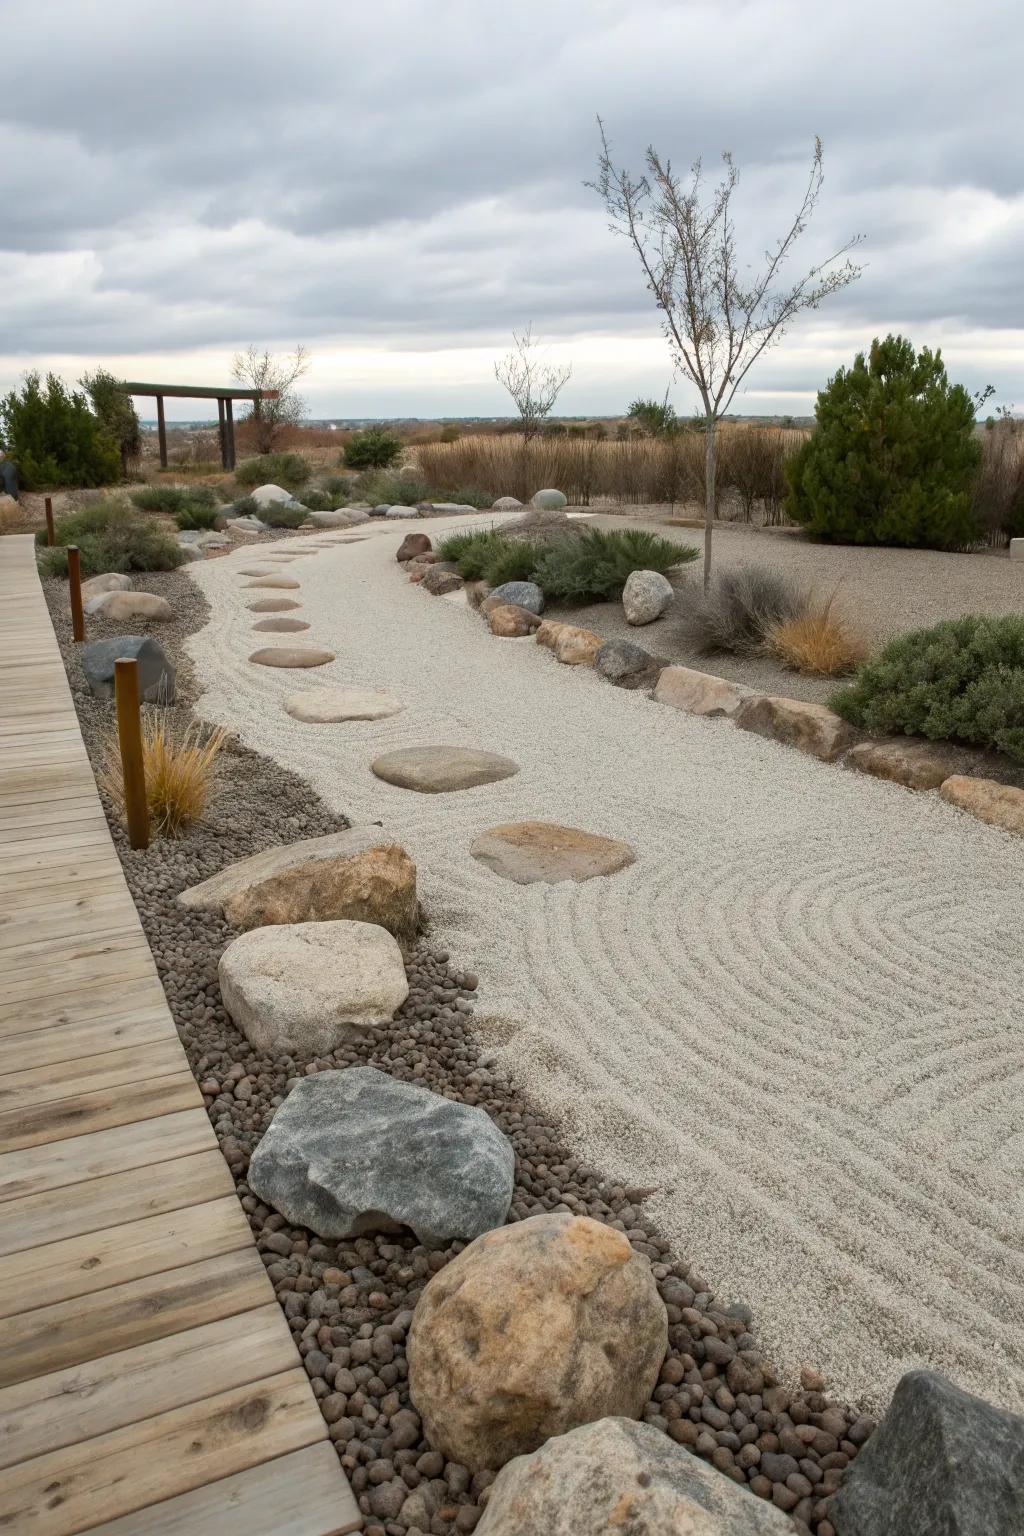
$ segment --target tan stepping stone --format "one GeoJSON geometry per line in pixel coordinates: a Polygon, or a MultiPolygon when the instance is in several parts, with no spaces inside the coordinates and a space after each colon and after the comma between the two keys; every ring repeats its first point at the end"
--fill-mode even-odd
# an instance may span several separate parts
{"type": "Polygon", "coordinates": [[[300,583],[293,578],[283,575],[269,574],[247,583],[247,588],[268,588],[288,590],[296,590],[300,589],[300,583]]]}
{"type": "Polygon", "coordinates": [[[455,746],[437,745],[399,749],[385,754],[370,763],[375,776],[400,787],[424,793],[445,793],[501,780],[518,773],[520,767],[513,760],[493,753],[455,746]]]}
{"type": "Polygon", "coordinates": [[[281,617],[262,620],[253,624],[253,631],[277,633],[290,633],[304,631],[310,628],[309,623],[295,618],[285,617],[281,617]]]}
{"type": "Polygon", "coordinates": [[[255,665],[291,669],[311,668],[324,665],[336,659],[334,653],[325,650],[295,646],[296,647],[269,647],[257,650],[249,656],[249,661],[255,665]]]}
{"type": "Polygon", "coordinates": [[[259,613],[278,613],[301,608],[301,604],[291,599],[279,598],[267,598],[258,600],[247,605],[248,611],[259,613]]]}
{"type": "Polygon", "coordinates": [[[493,827],[478,836],[471,846],[472,855],[501,877],[522,884],[542,882],[551,883],[572,880],[578,883],[599,876],[610,875],[635,862],[636,853],[628,843],[559,824],[537,821],[528,821],[493,827]]]}
{"type": "Polygon", "coordinates": [[[269,576],[274,574],[272,570],[265,566],[260,566],[256,567],[249,567],[240,569],[236,574],[250,577],[269,576]]]}
{"type": "Polygon", "coordinates": [[[395,694],[385,689],[374,690],[351,686],[332,689],[312,689],[289,696],[283,702],[284,710],[294,718],[305,723],[332,723],[355,720],[373,720],[396,715],[405,707],[395,694]]]}

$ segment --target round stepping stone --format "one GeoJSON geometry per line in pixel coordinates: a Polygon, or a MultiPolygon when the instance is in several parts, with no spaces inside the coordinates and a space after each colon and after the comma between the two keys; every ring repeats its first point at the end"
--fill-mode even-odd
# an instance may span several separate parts
{"type": "Polygon", "coordinates": [[[283,575],[269,574],[247,583],[247,588],[267,588],[291,590],[298,590],[300,586],[299,581],[283,575]]]}
{"type": "Polygon", "coordinates": [[[247,605],[248,611],[259,613],[278,613],[290,610],[296,610],[301,608],[301,604],[291,599],[279,598],[267,598],[257,600],[247,605]]]}
{"type": "Polygon", "coordinates": [[[561,882],[567,880],[578,882],[612,874],[635,862],[636,853],[628,843],[559,824],[535,821],[495,826],[478,836],[471,846],[472,855],[499,876],[520,884],[561,882]]]}
{"type": "Polygon", "coordinates": [[[335,689],[315,689],[291,695],[283,701],[284,710],[295,719],[308,723],[331,723],[354,720],[371,720],[389,717],[402,711],[404,706],[396,695],[387,690],[374,690],[357,687],[340,687],[335,689]]]}
{"type": "Polygon", "coordinates": [[[376,776],[399,787],[425,793],[444,793],[476,786],[510,777],[519,771],[519,765],[507,757],[474,749],[440,745],[407,748],[386,753],[372,762],[371,769],[376,776]]]}
{"type": "Polygon", "coordinates": [[[324,665],[336,659],[334,653],[325,650],[297,647],[269,647],[257,650],[249,656],[249,661],[254,664],[271,667],[294,669],[316,667],[324,665]]]}
{"type": "Polygon", "coordinates": [[[295,618],[282,617],[262,620],[253,625],[254,631],[278,633],[288,633],[304,631],[310,628],[309,623],[295,618]]]}

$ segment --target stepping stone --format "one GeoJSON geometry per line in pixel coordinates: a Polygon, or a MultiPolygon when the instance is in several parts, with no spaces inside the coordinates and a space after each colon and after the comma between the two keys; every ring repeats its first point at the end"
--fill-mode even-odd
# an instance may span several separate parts
{"type": "Polygon", "coordinates": [[[255,601],[247,605],[248,611],[259,613],[278,613],[301,608],[301,604],[291,599],[277,598],[267,598],[255,601]]]}
{"type": "Polygon", "coordinates": [[[424,793],[444,793],[472,787],[504,779],[518,773],[519,765],[509,758],[480,750],[451,746],[426,746],[401,749],[384,754],[370,764],[375,776],[400,787],[424,793]]]}
{"type": "Polygon", "coordinates": [[[290,633],[304,631],[310,628],[309,623],[295,618],[281,617],[262,620],[253,625],[254,631],[278,633],[290,633]]]}
{"type": "Polygon", "coordinates": [[[528,821],[493,827],[479,836],[470,847],[472,855],[499,876],[523,884],[572,880],[578,883],[599,876],[610,875],[635,862],[635,850],[626,842],[590,833],[576,828],[538,821],[528,821]]]}
{"type": "Polygon", "coordinates": [[[297,647],[268,647],[256,651],[250,655],[249,660],[253,664],[271,667],[293,669],[317,667],[327,664],[335,659],[334,653],[320,649],[297,647]]]}
{"type": "Polygon", "coordinates": [[[269,574],[247,583],[247,588],[267,588],[291,590],[298,590],[300,586],[299,581],[283,575],[269,574]]]}
{"type": "Polygon", "coordinates": [[[375,690],[357,687],[340,687],[335,689],[315,689],[291,695],[283,701],[284,710],[294,718],[306,723],[331,723],[355,720],[373,720],[396,715],[405,708],[396,695],[385,689],[375,690]]]}
{"type": "Polygon", "coordinates": [[[257,577],[273,575],[273,571],[265,566],[259,566],[240,569],[237,574],[250,577],[257,577]]]}

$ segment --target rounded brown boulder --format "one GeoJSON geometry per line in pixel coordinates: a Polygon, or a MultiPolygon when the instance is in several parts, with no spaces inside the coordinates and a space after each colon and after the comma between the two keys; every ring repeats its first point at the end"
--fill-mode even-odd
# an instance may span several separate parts
{"type": "Polygon", "coordinates": [[[432,549],[431,539],[423,533],[410,533],[405,536],[396,553],[396,562],[405,562],[432,549]]]}
{"type": "Polygon", "coordinates": [[[624,1234],[589,1218],[554,1212],[499,1228],[477,1239],[431,1280],[416,1307],[408,1341],[409,1389],[431,1444],[472,1471],[497,1470],[513,1457],[533,1452],[551,1436],[611,1415],[636,1419],[650,1398],[668,1346],[667,1315],[647,1259],[634,1251],[624,1234]]]}
{"type": "Polygon", "coordinates": [[[532,634],[541,624],[541,619],[527,610],[513,604],[501,604],[490,609],[487,615],[489,627],[492,634],[501,637],[523,637],[532,634]]]}

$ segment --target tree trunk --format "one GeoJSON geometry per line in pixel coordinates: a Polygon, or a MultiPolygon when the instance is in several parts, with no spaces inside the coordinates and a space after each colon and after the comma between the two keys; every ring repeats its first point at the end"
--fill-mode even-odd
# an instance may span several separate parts
{"type": "Polygon", "coordinates": [[[704,592],[708,592],[711,576],[713,523],[716,501],[716,418],[709,413],[706,418],[705,433],[705,523],[703,585],[704,592]]]}

